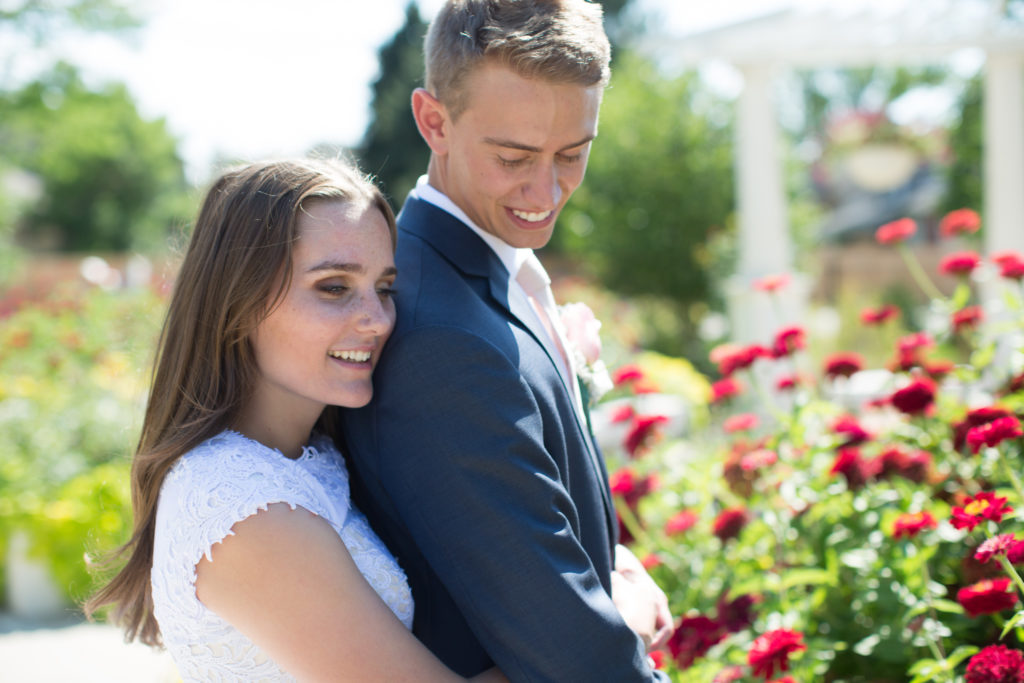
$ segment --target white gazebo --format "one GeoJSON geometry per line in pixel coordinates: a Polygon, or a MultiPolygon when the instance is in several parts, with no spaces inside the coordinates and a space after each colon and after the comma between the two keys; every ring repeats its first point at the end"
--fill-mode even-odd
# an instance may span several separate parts
{"type": "MultiPolygon", "coordinates": [[[[930,0],[846,3],[839,1],[800,5],[702,33],[648,40],[647,49],[690,68],[722,60],[738,69],[744,83],[737,102],[735,170],[739,236],[739,264],[729,292],[734,339],[750,340],[765,330],[770,312],[750,291],[755,278],[792,271],[792,253],[773,87],[774,77],[784,69],[884,65],[911,65],[942,62],[958,51],[970,48],[984,52],[984,185],[985,253],[1012,248],[1024,253],[1024,16],[1008,14],[1006,3],[995,0],[930,0]]],[[[791,319],[801,317],[807,286],[797,279],[785,315],[791,319]]]]}

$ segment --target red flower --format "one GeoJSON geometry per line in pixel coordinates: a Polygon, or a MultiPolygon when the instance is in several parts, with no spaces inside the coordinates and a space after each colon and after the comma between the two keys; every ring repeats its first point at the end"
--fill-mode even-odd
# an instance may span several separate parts
{"type": "Polygon", "coordinates": [[[800,377],[796,373],[791,375],[785,375],[778,378],[776,382],[776,389],[779,391],[786,391],[794,389],[800,384],[800,377]]]}
{"type": "Polygon", "coordinates": [[[1015,548],[1017,541],[1012,534],[1002,534],[993,537],[986,540],[980,545],[975,553],[974,558],[983,564],[987,563],[993,556],[1008,556],[1010,550],[1015,548]]]}
{"type": "Polygon", "coordinates": [[[833,378],[840,376],[848,377],[864,368],[863,358],[858,354],[854,352],[838,352],[826,358],[824,371],[826,376],[833,378]]]}
{"type": "Polygon", "coordinates": [[[829,474],[841,474],[846,479],[848,488],[855,491],[863,486],[877,474],[877,466],[875,462],[864,459],[858,449],[853,447],[839,449],[829,474]]]}
{"type": "Polygon", "coordinates": [[[641,558],[641,565],[648,571],[653,568],[661,565],[662,563],[661,557],[654,553],[650,553],[641,558]]]}
{"type": "Polygon", "coordinates": [[[924,371],[934,380],[940,380],[955,368],[955,364],[951,361],[941,359],[924,363],[924,371]]]}
{"type": "Polygon", "coordinates": [[[739,666],[729,666],[719,672],[714,678],[712,683],[735,683],[743,681],[745,674],[743,668],[739,666]]]}
{"type": "Polygon", "coordinates": [[[934,401],[936,389],[936,385],[931,379],[924,377],[919,377],[895,392],[889,397],[892,405],[902,412],[912,415],[923,413],[934,401]]]}
{"type": "Polygon", "coordinates": [[[617,386],[644,379],[645,375],[638,365],[631,364],[627,364],[615,370],[612,376],[613,383],[617,386]]]}
{"type": "Polygon", "coordinates": [[[737,537],[748,521],[748,513],[743,507],[734,507],[723,510],[716,518],[713,523],[713,531],[714,535],[724,542],[730,539],[737,537]]]}
{"type": "Polygon", "coordinates": [[[960,589],[957,594],[957,600],[962,605],[969,616],[974,617],[986,614],[997,613],[1014,607],[1017,603],[1017,596],[1015,591],[1009,593],[1011,579],[1007,577],[982,580],[972,585],[960,589]]]}
{"type": "Polygon", "coordinates": [[[967,665],[965,683],[1024,683],[1024,653],[1001,645],[990,645],[979,652],[970,659],[967,665]]]}
{"type": "Polygon", "coordinates": [[[922,531],[937,528],[937,522],[933,515],[926,511],[901,514],[895,521],[892,534],[894,539],[899,539],[903,537],[912,538],[922,531]]]}
{"type": "Polygon", "coordinates": [[[1024,258],[1017,252],[1007,250],[991,254],[991,259],[1000,267],[1000,274],[1003,278],[1012,279],[1019,281],[1024,277],[1024,258]]]}
{"type": "Polygon", "coordinates": [[[789,669],[789,658],[791,654],[806,649],[801,633],[788,629],[783,628],[770,631],[760,636],[754,641],[748,654],[748,663],[751,667],[754,674],[768,678],[774,675],[775,671],[783,672],[789,669]]]}
{"type": "Polygon", "coordinates": [[[919,450],[908,454],[897,446],[891,446],[878,455],[876,459],[876,467],[880,477],[887,477],[893,475],[898,475],[917,483],[925,482],[932,463],[932,456],[928,451],[919,450]]]}
{"type": "Polygon", "coordinates": [[[835,420],[831,425],[831,429],[839,435],[846,437],[845,441],[840,446],[845,447],[858,445],[873,438],[873,435],[867,431],[860,425],[855,417],[850,415],[843,415],[835,420]]]}
{"type": "Polygon", "coordinates": [[[723,626],[717,621],[703,615],[684,617],[676,628],[669,640],[667,646],[678,666],[683,669],[690,667],[697,658],[704,656],[709,649],[726,637],[727,633],[723,626]]]}
{"type": "Polygon", "coordinates": [[[797,325],[781,329],[774,337],[771,353],[774,358],[780,358],[788,356],[798,350],[805,348],[805,330],[797,325]]]}
{"type": "Polygon", "coordinates": [[[983,310],[978,306],[968,306],[953,313],[951,319],[954,331],[959,332],[966,328],[973,328],[983,320],[983,310]]]}
{"type": "Polygon", "coordinates": [[[712,393],[711,403],[717,403],[741,394],[743,390],[743,385],[737,380],[731,377],[727,377],[715,382],[711,385],[712,393]]]}
{"type": "Polygon", "coordinates": [[[783,274],[771,275],[763,277],[753,282],[753,286],[755,290],[771,293],[783,288],[790,282],[790,276],[784,272],[783,274]]]}
{"type": "Polygon", "coordinates": [[[931,347],[934,343],[933,338],[926,332],[918,332],[901,337],[897,342],[897,347],[900,354],[905,354],[914,353],[924,348],[931,347]]]}
{"type": "Polygon", "coordinates": [[[999,523],[1005,515],[1013,511],[1013,507],[1009,507],[1007,498],[997,496],[992,492],[981,492],[973,496],[967,496],[964,507],[953,507],[951,523],[955,528],[971,531],[979,524],[987,520],[999,523]]]}
{"type": "Polygon", "coordinates": [[[629,421],[636,415],[633,405],[625,404],[616,409],[612,414],[610,418],[611,422],[618,423],[629,421]]]}
{"type": "Polygon", "coordinates": [[[698,520],[698,515],[692,511],[688,510],[682,510],[671,517],[665,524],[664,530],[666,534],[670,536],[680,534],[693,527],[698,520]]]}
{"type": "Polygon", "coordinates": [[[758,425],[759,419],[756,414],[750,413],[740,413],[726,418],[723,422],[723,428],[726,432],[733,433],[739,431],[746,431],[754,428],[758,425]]]}
{"type": "Polygon", "coordinates": [[[631,427],[624,440],[624,446],[630,457],[635,459],[643,455],[661,436],[659,425],[666,423],[670,420],[664,415],[635,415],[631,427]]]}
{"type": "Polygon", "coordinates": [[[635,509],[641,499],[658,488],[658,478],[653,474],[640,479],[632,469],[627,467],[612,473],[609,477],[609,482],[611,493],[622,497],[626,503],[631,509],[635,509]]]}
{"type": "Polygon", "coordinates": [[[917,226],[915,221],[910,218],[903,218],[883,225],[877,229],[875,236],[877,241],[881,244],[901,243],[910,237],[916,232],[917,226]]]}
{"type": "Polygon", "coordinates": [[[1012,564],[1019,564],[1024,562],[1024,540],[1015,540],[1013,544],[1007,549],[1007,559],[1012,564]]]}
{"type": "Polygon", "coordinates": [[[663,669],[664,663],[665,653],[660,650],[656,650],[649,653],[648,655],[652,661],[655,669],[663,669]]]}
{"type": "Polygon", "coordinates": [[[770,351],[762,345],[756,344],[741,346],[729,343],[721,345],[713,349],[710,354],[710,360],[718,365],[718,370],[723,377],[728,377],[737,371],[750,367],[758,358],[771,356],[770,351]]]}
{"type": "Polygon", "coordinates": [[[960,234],[977,232],[980,228],[981,224],[980,217],[973,209],[964,208],[949,212],[940,222],[939,229],[942,237],[949,237],[960,234]]]}
{"type": "Polygon", "coordinates": [[[969,411],[963,420],[954,424],[953,442],[955,450],[960,451],[966,443],[966,437],[969,431],[974,428],[994,421],[1002,417],[1012,416],[1012,413],[1007,409],[997,406],[986,406],[969,411]]]}
{"type": "Polygon", "coordinates": [[[970,274],[979,264],[981,260],[979,255],[973,251],[966,251],[964,252],[958,252],[948,255],[941,260],[939,266],[939,271],[944,274],[963,277],[970,274]]]}
{"type": "Polygon", "coordinates": [[[860,316],[861,321],[868,325],[878,325],[898,315],[900,309],[894,305],[888,304],[876,309],[866,308],[861,311],[860,316]]]}
{"type": "Polygon", "coordinates": [[[1020,437],[1024,434],[1019,420],[1014,416],[1000,417],[991,422],[971,429],[967,432],[966,438],[967,444],[971,447],[972,453],[978,453],[982,445],[994,447],[1003,441],[1020,437]]]}
{"type": "Polygon", "coordinates": [[[740,631],[752,625],[754,620],[753,607],[761,600],[757,595],[746,594],[729,601],[725,595],[717,602],[716,610],[718,621],[731,633],[740,631]]]}

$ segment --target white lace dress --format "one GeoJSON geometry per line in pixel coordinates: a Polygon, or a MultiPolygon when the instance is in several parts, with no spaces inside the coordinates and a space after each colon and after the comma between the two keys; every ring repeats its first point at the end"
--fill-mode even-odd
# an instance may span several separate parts
{"type": "Polygon", "coordinates": [[[316,436],[297,461],[234,432],[225,431],[181,457],[168,474],[160,492],[155,532],[154,558],[151,578],[155,616],[165,645],[176,663],[183,681],[294,681],[245,636],[206,607],[195,596],[196,563],[230,533],[233,525],[274,503],[288,503],[293,509],[298,505],[328,521],[338,533],[365,578],[408,629],[412,625],[413,603],[406,576],[359,511],[350,506],[348,473],[343,458],[327,437],[316,436]]]}

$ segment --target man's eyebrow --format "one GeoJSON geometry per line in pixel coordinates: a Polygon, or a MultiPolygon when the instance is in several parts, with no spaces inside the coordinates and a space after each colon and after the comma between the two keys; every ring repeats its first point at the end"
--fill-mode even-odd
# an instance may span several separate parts
{"type": "MultiPolygon", "coordinates": [[[[512,140],[490,137],[484,137],[484,143],[495,146],[506,148],[515,149],[535,153],[539,153],[543,150],[534,146],[528,145],[512,140]]],[[[594,139],[595,135],[591,134],[578,141],[565,146],[557,151],[560,152],[584,145],[594,139]]]]}

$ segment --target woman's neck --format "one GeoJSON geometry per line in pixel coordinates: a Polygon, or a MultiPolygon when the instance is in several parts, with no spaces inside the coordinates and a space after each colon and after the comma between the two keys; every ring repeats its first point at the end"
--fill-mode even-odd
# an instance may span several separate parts
{"type": "Polygon", "coordinates": [[[302,455],[303,449],[308,443],[312,429],[324,407],[307,404],[283,406],[276,402],[261,401],[258,394],[253,396],[245,407],[233,422],[232,428],[249,438],[271,448],[278,450],[288,458],[297,459],[302,455]]]}

